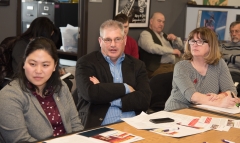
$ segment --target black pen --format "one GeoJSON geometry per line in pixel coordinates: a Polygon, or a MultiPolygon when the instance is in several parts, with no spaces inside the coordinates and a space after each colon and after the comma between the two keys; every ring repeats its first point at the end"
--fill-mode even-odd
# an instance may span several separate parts
{"type": "MultiPolygon", "coordinates": [[[[231,94],[232,98],[236,98],[235,97],[233,93],[232,91],[231,94]]],[[[236,103],[236,105],[239,109],[240,103],[236,103]]]]}

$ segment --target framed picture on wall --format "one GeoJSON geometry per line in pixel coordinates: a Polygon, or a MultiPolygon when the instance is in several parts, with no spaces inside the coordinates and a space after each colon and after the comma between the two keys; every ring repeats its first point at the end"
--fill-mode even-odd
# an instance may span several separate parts
{"type": "Polygon", "coordinates": [[[10,0],[0,0],[0,6],[9,6],[10,4],[10,0]]]}
{"type": "Polygon", "coordinates": [[[237,14],[236,17],[236,21],[240,21],[240,15],[237,14]]]}
{"type": "Polygon", "coordinates": [[[126,14],[129,18],[129,27],[133,28],[148,27],[149,18],[150,4],[150,0],[116,0],[115,3],[115,12],[114,16],[121,13],[126,14]]]}
{"type": "Polygon", "coordinates": [[[227,19],[227,11],[215,11],[203,10],[199,10],[198,13],[197,27],[206,27],[212,29],[217,35],[219,40],[224,40],[226,27],[227,19]]]}
{"type": "Polygon", "coordinates": [[[207,5],[220,6],[227,6],[228,4],[228,0],[203,0],[203,5],[207,5]]]}

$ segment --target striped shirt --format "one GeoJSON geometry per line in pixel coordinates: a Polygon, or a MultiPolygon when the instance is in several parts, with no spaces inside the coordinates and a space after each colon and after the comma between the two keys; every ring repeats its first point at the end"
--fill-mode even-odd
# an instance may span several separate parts
{"type": "MultiPolygon", "coordinates": [[[[122,109],[122,103],[120,98],[115,100],[114,99],[111,103],[111,105],[109,108],[103,121],[101,125],[104,125],[113,123],[121,121],[121,117],[122,118],[132,117],[135,116],[135,112],[133,111],[126,112],[122,112],[121,107],[122,109]]],[[[123,80],[121,67],[123,59],[124,61],[125,55],[124,53],[117,61],[116,64],[112,63],[112,62],[108,56],[104,56],[106,61],[109,63],[110,70],[113,77],[113,82],[116,83],[122,83],[124,84],[126,90],[126,94],[130,93],[130,91],[126,83],[123,83],[123,80]]]]}
{"type": "Polygon", "coordinates": [[[219,92],[230,91],[234,92],[236,94],[237,92],[232,79],[228,68],[224,60],[222,58],[217,65],[208,65],[208,67],[207,72],[205,76],[203,76],[197,72],[198,71],[194,68],[189,60],[184,60],[177,63],[174,68],[173,78],[172,85],[173,86],[170,97],[168,99],[165,104],[165,109],[163,110],[169,111],[184,108],[188,108],[191,104],[192,106],[191,98],[194,93],[197,92],[204,94],[208,93],[212,93],[219,94],[219,92]]]}

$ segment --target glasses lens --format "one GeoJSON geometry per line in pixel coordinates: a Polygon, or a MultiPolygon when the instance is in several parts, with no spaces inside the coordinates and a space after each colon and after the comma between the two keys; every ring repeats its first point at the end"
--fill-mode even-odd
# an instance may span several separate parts
{"type": "Polygon", "coordinates": [[[195,43],[195,40],[189,40],[189,44],[192,45],[195,43]]]}
{"type": "Polygon", "coordinates": [[[198,41],[193,40],[189,40],[189,44],[191,45],[195,45],[193,44],[195,43],[200,46],[201,45],[203,45],[205,41],[201,40],[196,40],[198,41]]]}

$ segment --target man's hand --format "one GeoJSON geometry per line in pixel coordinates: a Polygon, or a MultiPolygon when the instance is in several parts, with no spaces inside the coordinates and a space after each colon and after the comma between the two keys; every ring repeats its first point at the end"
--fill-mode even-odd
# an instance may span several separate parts
{"type": "Polygon", "coordinates": [[[93,77],[89,77],[90,81],[94,82],[93,83],[93,84],[97,84],[100,83],[98,79],[96,77],[92,76],[93,77]]]}
{"type": "Polygon", "coordinates": [[[135,89],[129,85],[128,86],[130,90],[130,93],[135,91],[135,89]]]}
{"type": "Polygon", "coordinates": [[[177,37],[173,34],[168,34],[167,37],[168,40],[175,40],[177,37]]]}
{"type": "Polygon", "coordinates": [[[176,56],[181,57],[181,52],[177,49],[173,49],[173,55],[178,55],[176,56]]]}

